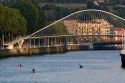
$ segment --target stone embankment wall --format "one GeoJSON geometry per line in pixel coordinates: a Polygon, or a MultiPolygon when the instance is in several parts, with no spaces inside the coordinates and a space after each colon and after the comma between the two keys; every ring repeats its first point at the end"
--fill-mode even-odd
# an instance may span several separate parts
{"type": "Polygon", "coordinates": [[[120,48],[117,47],[113,48],[115,47],[108,48],[110,47],[105,48],[107,47],[95,48],[93,48],[93,49],[88,46],[84,46],[74,45],[70,45],[65,47],[63,46],[59,46],[47,47],[33,48],[24,48],[18,49],[6,50],[8,49],[4,50],[0,50],[0,58],[12,57],[17,56],[30,56],[39,55],[48,54],[57,53],[61,53],[69,51],[73,51],[86,50],[108,50],[106,49],[110,50],[114,50],[114,49],[118,50],[120,48]]]}
{"type": "Polygon", "coordinates": [[[23,48],[19,49],[5,50],[1,50],[0,53],[0,57],[4,57],[2,58],[6,57],[17,56],[28,56],[42,54],[40,55],[45,54],[58,53],[60,53],[68,51],[67,49],[61,46],[58,46],[54,47],[47,47],[33,48],[23,48]]]}

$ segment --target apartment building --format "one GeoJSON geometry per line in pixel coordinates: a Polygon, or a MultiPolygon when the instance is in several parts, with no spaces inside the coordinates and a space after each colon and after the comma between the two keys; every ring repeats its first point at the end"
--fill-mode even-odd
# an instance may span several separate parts
{"type": "Polygon", "coordinates": [[[64,24],[67,28],[67,29],[70,34],[74,34],[78,35],[83,34],[90,34],[88,35],[95,34],[102,34],[107,35],[105,34],[110,34],[112,30],[111,29],[112,25],[111,27],[110,22],[109,24],[106,20],[102,19],[95,19],[97,20],[89,21],[84,21],[70,20],[64,20],[64,24]]]}
{"type": "Polygon", "coordinates": [[[124,32],[125,32],[125,28],[114,28],[114,33],[115,33],[115,35],[120,35],[115,37],[115,40],[116,42],[121,42],[122,41],[122,36],[124,35],[124,32]],[[121,37],[120,37],[121,36],[121,37]]]}
{"type": "MultiPolygon", "coordinates": [[[[94,19],[96,20],[88,21],[84,21],[70,20],[64,20],[64,24],[67,28],[68,32],[73,35],[107,35],[113,33],[113,29],[112,28],[113,26],[105,20],[103,19],[94,19]]],[[[98,38],[99,37],[94,37],[99,40],[97,41],[100,41],[100,39],[102,40],[106,40],[110,39],[106,36],[105,36],[98,38]]],[[[93,37],[88,37],[88,39],[92,40],[93,37]]]]}

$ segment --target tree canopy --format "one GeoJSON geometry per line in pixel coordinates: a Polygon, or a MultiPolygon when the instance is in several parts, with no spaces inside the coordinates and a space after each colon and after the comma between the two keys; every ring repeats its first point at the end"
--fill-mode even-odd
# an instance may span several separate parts
{"type": "Polygon", "coordinates": [[[16,5],[13,6],[13,8],[15,8],[19,10],[22,15],[26,18],[27,22],[27,28],[28,34],[32,33],[37,30],[38,30],[44,26],[45,22],[44,19],[45,21],[44,17],[45,19],[44,14],[38,6],[36,2],[35,4],[35,1],[31,0],[18,0],[16,5]]]}
{"type": "Polygon", "coordinates": [[[0,33],[3,34],[7,34],[8,35],[9,34],[14,35],[12,34],[20,35],[24,35],[26,32],[26,23],[27,23],[25,19],[20,13],[18,10],[11,8],[6,7],[1,4],[0,5],[0,33]]]}

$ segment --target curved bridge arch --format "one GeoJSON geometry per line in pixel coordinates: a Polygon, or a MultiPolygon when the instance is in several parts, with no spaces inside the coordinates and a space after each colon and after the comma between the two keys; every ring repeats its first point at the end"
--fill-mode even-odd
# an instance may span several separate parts
{"type": "MultiPolygon", "coordinates": [[[[89,10],[83,10],[75,12],[67,16],[63,17],[63,18],[52,23],[33,33],[25,37],[19,38],[18,40],[12,41],[4,45],[12,46],[13,48],[14,44],[15,44],[19,43],[18,44],[21,49],[22,43],[22,41],[25,40],[36,38],[36,39],[43,38],[43,37],[46,38],[56,38],[58,36],[62,37],[62,36],[69,37],[76,36],[74,37],[79,36],[85,36],[84,40],[85,39],[89,36],[91,40],[95,41],[97,38],[98,37],[100,37],[100,39],[104,39],[99,36],[103,36],[104,37],[109,36],[107,39],[111,36],[113,36],[116,34],[112,33],[111,29],[115,26],[117,25],[118,29],[119,27],[121,28],[125,28],[125,19],[118,16],[114,14],[101,10],[91,9],[87,9],[89,10]],[[95,32],[91,31],[91,35],[90,33],[89,35],[87,31],[86,34],[83,34],[83,32],[80,34],[76,33],[78,34],[71,34],[73,33],[69,34],[69,31],[67,35],[63,34],[57,34],[59,33],[54,34],[54,33],[60,31],[60,33],[62,29],[59,28],[63,26],[66,30],[64,30],[64,32],[68,31],[68,25],[65,25],[64,22],[66,20],[74,20],[70,22],[70,24],[71,26],[70,27],[71,29],[69,30],[72,30],[74,26],[76,27],[76,28],[82,28],[82,31],[85,27],[86,29],[86,25],[89,26],[92,24],[92,26],[88,28],[91,28],[92,31],[94,26],[95,29],[98,26],[98,23],[102,24],[104,21],[105,26],[108,26],[105,30],[104,32],[108,29],[109,33],[104,33],[105,34],[101,33],[102,32],[104,31],[99,31],[95,30],[95,32]],[[74,24],[73,26],[72,24],[75,20],[75,24],[75,25],[74,24]],[[95,27],[94,22],[96,22],[96,26],[95,27]],[[78,25],[79,23],[79,27],[75,26],[76,25],[78,25]],[[55,25],[58,24],[59,24],[59,26],[55,25]],[[48,34],[50,35],[46,35],[46,33],[48,34]],[[97,32],[98,34],[95,33],[97,32]],[[91,16],[91,20],[90,18],[91,16]],[[115,21],[116,19],[116,23],[115,21]],[[111,20],[111,24],[110,22],[111,20]],[[54,25],[54,29],[53,27],[54,25]],[[51,33],[52,31],[52,35],[51,33]],[[96,35],[97,37],[95,37],[96,35]],[[115,24],[112,24],[113,23],[115,24]],[[112,25],[114,26],[111,26],[112,25]]],[[[100,27],[104,25],[101,25],[100,24],[98,28],[100,29],[102,28],[100,27]]],[[[86,40],[89,41],[89,40],[90,39],[86,40]]],[[[62,40],[57,40],[60,41],[62,40]]],[[[74,39],[73,37],[72,39],[74,39]]]]}
{"type": "Polygon", "coordinates": [[[63,18],[56,21],[50,24],[39,30],[31,34],[24,38],[25,39],[26,39],[38,33],[43,30],[48,28],[49,27],[50,27],[59,22],[73,15],[83,12],[96,12],[94,11],[99,12],[100,12],[108,14],[117,18],[121,20],[125,21],[125,19],[118,16],[109,12],[101,10],[93,9],[88,9],[86,10],[81,10],[73,13],[64,17],[63,18]]]}

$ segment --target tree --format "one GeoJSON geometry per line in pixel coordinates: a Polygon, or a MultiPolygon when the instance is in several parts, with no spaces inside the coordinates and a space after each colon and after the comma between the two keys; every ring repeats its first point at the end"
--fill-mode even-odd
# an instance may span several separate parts
{"type": "Polygon", "coordinates": [[[44,26],[45,22],[44,19],[45,21],[44,17],[44,13],[40,11],[42,10],[38,7],[38,6],[36,2],[33,0],[18,0],[17,4],[12,7],[18,9],[21,13],[26,19],[27,21],[27,34],[30,34],[37,30],[38,30],[44,26]]]}
{"type": "Polygon", "coordinates": [[[9,38],[13,38],[13,35],[17,35],[15,36],[20,35],[24,35],[26,32],[26,22],[25,18],[21,15],[19,11],[15,9],[6,7],[1,4],[0,5],[0,31],[1,35],[4,34],[5,36],[5,40],[7,41],[11,39],[9,38]]]}

